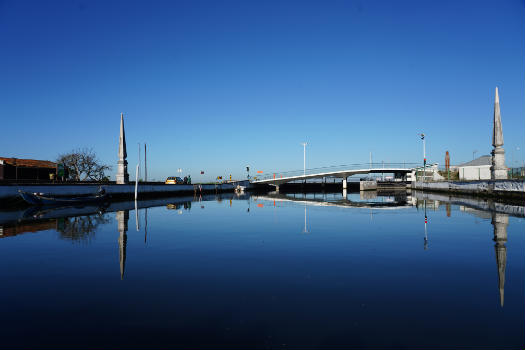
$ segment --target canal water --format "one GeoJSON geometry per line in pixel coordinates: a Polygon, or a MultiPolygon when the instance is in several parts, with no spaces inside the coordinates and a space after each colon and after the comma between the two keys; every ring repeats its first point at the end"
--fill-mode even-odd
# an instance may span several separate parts
{"type": "Polygon", "coordinates": [[[522,349],[524,344],[525,310],[524,294],[525,246],[523,206],[497,203],[469,198],[455,198],[418,193],[404,194],[350,193],[344,198],[339,194],[277,194],[165,199],[139,203],[121,202],[102,208],[69,208],[20,210],[0,213],[0,298],[2,305],[0,332],[1,348],[263,348],[465,348],[522,349]]]}

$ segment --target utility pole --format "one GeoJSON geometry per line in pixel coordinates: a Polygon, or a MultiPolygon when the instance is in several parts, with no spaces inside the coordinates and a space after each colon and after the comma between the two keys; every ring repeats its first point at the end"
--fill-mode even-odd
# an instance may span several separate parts
{"type": "Polygon", "coordinates": [[[425,134],[423,133],[421,133],[420,136],[423,142],[423,147],[424,169],[423,178],[423,182],[425,182],[426,172],[426,151],[425,138],[425,134]]]}
{"type": "Polygon", "coordinates": [[[137,183],[140,177],[140,170],[141,156],[140,143],[138,143],[138,165],[137,167],[138,171],[136,176],[137,176],[136,182],[137,180],[137,183]]]}
{"type": "Polygon", "coordinates": [[[305,170],[306,168],[305,163],[306,165],[305,158],[306,160],[305,155],[305,153],[307,142],[300,143],[303,145],[303,173],[304,177],[306,175],[306,171],[305,170]]]}
{"type": "Polygon", "coordinates": [[[136,175],[135,192],[135,204],[136,206],[136,202],[138,197],[138,186],[139,170],[139,164],[137,164],[136,171],[136,175]]]}

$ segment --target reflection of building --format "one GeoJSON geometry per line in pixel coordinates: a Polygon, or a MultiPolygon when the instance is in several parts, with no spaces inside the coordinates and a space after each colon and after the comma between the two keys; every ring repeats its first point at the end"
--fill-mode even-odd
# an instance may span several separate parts
{"type": "MultiPolygon", "coordinates": [[[[0,238],[8,237],[30,232],[34,233],[47,230],[56,230],[59,234],[59,238],[75,241],[87,241],[96,234],[97,228],[100,224],[104,224],[108,222],[104,215],[100,214],[89,215],[40,219],[26,219],[27,221],[21,220],[11,223],[0,225],[0,238]]],[[[41,210],[36,213],[42,213],[41,210]]]]}
{"type": "Polygon", "coordinates": [[[129,210],[125,210],[123,211],[117,211],[116,217],[118,224],[118,230],[120,234],[118,241],[119,245],[119,258],[121,278],[122,280],[124,276],[126,256],[127,235],[129,215],[129,210]]]}
{"type": "Polygon", "coordinates": [[[15,223],[11,225],[0,225],[0,238],[3,238],[25,233],[35,233],[40,231],[57,229],[57,219],[45,219],[40,221],[15,223]]]}
{"type": "Polygon", "coordinates": [[[504,302],[504,295],[505,273],[507,256],[506,255],[506,248],[505,244],[507,241],[508,214],[492,213],[492,223],[494,231],[495,250],[496,254],[496,259],[498,270],[498,285],[500,297],[500,303],[503,308],[504,302]]]}

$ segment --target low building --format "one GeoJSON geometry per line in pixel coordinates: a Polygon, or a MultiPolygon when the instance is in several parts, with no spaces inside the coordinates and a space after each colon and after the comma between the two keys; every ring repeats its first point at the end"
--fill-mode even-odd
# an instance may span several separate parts
{"type": "Polygon", "coordinates": [[[57,164],[51,161],[28,159],[10,158],[0,157],[0,180],[32,180],[49,181],[51,178],[56,176],[57,164]]]}
{"type": "Polygon", "coordinates": [[[489,155],[485,155],[463,164],[458,165],[459,179],[462,180],[491,180],[491,173],[490,168],[492,164],[492,157],[489,155]]]}

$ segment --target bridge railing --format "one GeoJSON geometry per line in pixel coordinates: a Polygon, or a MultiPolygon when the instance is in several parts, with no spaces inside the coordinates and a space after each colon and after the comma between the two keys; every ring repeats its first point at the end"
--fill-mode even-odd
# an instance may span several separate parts
{"type": "Polygon", "coordinates": [[[326,167],[310,168],[305,171],[303,169],[283,172],[267,172],[253,177],[252,180],[256,181],[285,178],[306,175],[315,175],[323,173],[338,172],[342,172],[347,170],[370,169],[390,168],[403,169],[411,169],[421,164],[417,163],[385,163],[368,163],[350,164],[326,167]]]}

